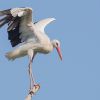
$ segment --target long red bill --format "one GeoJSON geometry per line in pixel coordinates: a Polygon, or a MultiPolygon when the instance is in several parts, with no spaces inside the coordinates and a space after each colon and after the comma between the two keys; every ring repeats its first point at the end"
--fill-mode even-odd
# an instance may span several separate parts
{"type": "Polygon", "coordinates": [[[57,47],[56,49],[61,60],[62,60],[62,56],[61,52],[60,47],[57,47]]]}

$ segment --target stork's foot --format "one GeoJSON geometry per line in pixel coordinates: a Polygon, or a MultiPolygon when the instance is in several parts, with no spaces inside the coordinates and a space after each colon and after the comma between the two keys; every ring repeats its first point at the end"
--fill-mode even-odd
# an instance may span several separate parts
{"type": "Polygon", "coordinates": [[[31,90],[30,89],[29,93],[31,96],[35,94],[40,88],[40,85],[39,84],[35,84],[31,90]]]}

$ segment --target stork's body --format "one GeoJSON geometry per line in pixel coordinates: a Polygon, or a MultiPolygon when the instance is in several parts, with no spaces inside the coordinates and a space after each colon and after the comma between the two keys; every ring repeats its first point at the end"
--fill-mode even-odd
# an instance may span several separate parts
{"type": "MultiPolygon", "coordinates": [[[[17,58],[22,57],[26,55],[27,55],[27,53],[29,49],[33,50],[33,52],[37,53],[39,53],[37,52],[46,54],[52,51],[53,50],[53,46],[50,40],[47,36],[48,35],[41,33],[43,32],[39,32],[38,28],[34,28],[36,29],[35,32],[37,33],[35,37],[36,37],[35,41],[34,38],[30,38],[30,39],[20,44],[19,45],[19,46],[10,52],[7,53],[6,56],[8,59],[12,59],[13,60],[17,58]]],[[[25,28],[29,29],[25,32],[25,31],[24,29],[24,33],[28,34],[29,33],[33,33],[34,32],[33,27],[37,27],[32,24],[34,23],[27,24],[26,22],[25,27],[25,28]]]]}
{"type": "Polygon", "coordinates": [[[0,11],[0,16],[4,16],[5,17],[0,20],[0,26],[1,28],[4,24],[8,23],[8,29],[7,27],[8,35],[8,39],[10,40],[12,47],[16,47],[14,49],[6,54],[6,57],[11,60],[22,57],[28,55],[29,57],[29,67],[30,83],[30,89],[32,89],[32,87],[34,84],[34,82],[32,72],[32,63],[34,56],[38,53],[42,53],[46,54],[52,51],[54,47],[55,48],[56,48],[61,59],[62,59],[62,56],[60,52],[60,42],[57,40],[55,40],[51,41],[47,35],[45,33],[44,28],[47,27],[45,26],[56,19],[52,18],[48,18],[35,23],[36,22],[32,22],[32,9],[27,7],[28,8],[15,8],[2,11],[0,11]]]}

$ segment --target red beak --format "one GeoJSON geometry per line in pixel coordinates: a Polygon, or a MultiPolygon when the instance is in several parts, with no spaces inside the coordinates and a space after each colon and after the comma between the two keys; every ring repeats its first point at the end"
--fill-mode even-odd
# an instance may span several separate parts
{"type": "Polygon", "coordinates": [[[60,48],[61,47],[57,47],[56,49],[61,60],[62,60],[62,54],[60,48]]]}

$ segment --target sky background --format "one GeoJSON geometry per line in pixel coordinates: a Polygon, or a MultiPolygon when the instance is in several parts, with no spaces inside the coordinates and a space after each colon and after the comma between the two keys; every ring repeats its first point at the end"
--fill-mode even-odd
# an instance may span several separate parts
{"type": "MultiPolygon", "coordinates": [[[[41,84],[41,88],[38,92],[33,98],[33,100],[100,100],[100,0],[0,0],[0,10],[16,7],[31,7],[34,9],[33,14],[33,19],[36,21],[49,17],[55,17],[56,21],[48,26],[45,30],[50,38],[53,39],[57,39],[61,41],[61,46],[63,57],[63,61],[60,61],[57,54],[55,49],[52,53],[51,53],[47,55],[37,55],[33,63],[33,70],[37,83],[41,84]]],[[[8,51],[12,50],[12,48],[8,40],[7,39],[7,34],[6,30],[7,26],[4,26],[0,31],[0,100],[24,100],[24,99],[27,94],[29,86],[28,67],[28,58],[26,57],[19,59],[16,60],[12,62],[7,60],[4,55],[8,51]]]]}

